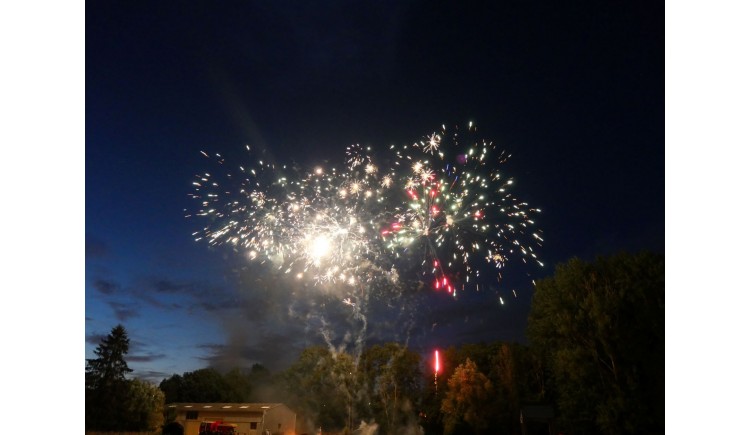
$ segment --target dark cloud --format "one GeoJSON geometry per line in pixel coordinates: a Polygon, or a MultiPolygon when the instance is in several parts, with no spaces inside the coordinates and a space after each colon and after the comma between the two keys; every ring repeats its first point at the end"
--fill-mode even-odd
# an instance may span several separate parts
{"type": "MultiPolygon", "coordinates": [[[[206,344],[200,347],[207,352],[201,360],[218,369],[229,369],[233,367],[248,367],[258,362],[273,370],[282,370],[296,360],[303,349],[312,345],[323,345],[335,352],[344,351],[357,353],[370,344],[388,342],[409,343],[416,328],[421,300],[415,298],[418,292],[374,285],[365,292],[352,291],[351,287],[317,286],[268,272],[258,273],[252,265],[237,273],[236,290],[229,306],[235,310],[232,314],[220,318],[225,334],[224,344],[206,344]]],[[[203,309],[217,308],[215,301],[204,303],[203,309]]]]}
{"type": "Polygon", "coordinates": [[[237,346],[217,344],[203,344],[196,347],[207,352],[204,356],[197,357],[206,363],[208,367],[216,368],[222,371],[234,368],[238,368],[251,367],[253,363],[259,363],[260,361],[254,353],[252,347],[247,345],[237,346]]]}
{"type": "MultiPolygon", "coordinates": [[[[404,344],[418,351],[430,348],[437,343],[446,345],[502,339],[513,340],[523,335],[530,297],[507,298],[504,306],[499,301],[499,290],[492,288],[477,292],[466,291],[456,299],[414,284],[407,287],[371,286],[366,293],[328,286],[317,286],[264,270],[261,274],[251,265],[237,270],[228,286],[217,287],[198,282],[173,280],[163,277],[149,279],[134,296],[155,306],[173,309],[175,305],[183,307],[190,313],[204,313],[219,321],[224,332],[223,342],[197,345],[205,354],[197,358],[208,366],[223,370],[260,363],[272,370],[283,370],[295,361],[303,349],[312,345],[323,345],[334,351],[357,352],[367,346],[389,342],[404,344]],[[178,296],[179,303],[170,301],[178,296]]],[[[135,359],[146,363],[159,355],[145,352],[135,359]]],[[[121,310],[132,309],[128,306],[120,306],[121,310]]]]}
{"type": "Polygon", "coordinates": [[[202,344],[196,345],[196,348],[200,349],[204,349],[215,353],[221,352],[223,350],[228,346],[220,344],[206,343],[208,344],[202,344]]]}
{"type": "Polygon", "coordinates": [[[212,312],[236,309],[237,307],[237,301],[233,299],[224,299],[226,300],[212,301],[200,302],[199,306],[203,308],[205,311],[212,312]]]}
{"type": "Polygon", "coordinates": [[[159,293],[167,293],[172,294],[177,293],[196,294],[196,287],[195,283],[176,283],[176,282],[164,279],[155,279],[152,283],[153,290],[159,293]]]}
{"type": "Polygon", "coordinates": [[[103,294],[110,295],[115,293],[119,287],[115,282],[102,279],[98,279],[93,282],[93,287],[101,293],[103,294]]]}
{"type": "MultiPolygon", "coordinates": [[[[98,279],[94,282],[94,288],[102,294],[125,297],[134,302],[143,302],[149,306],[164,310],[178,310],[187,309],[189,313],[194,313],[196,309],[211,312],[219,312],[237,307],[237,301],[234,293],[223,287],[197,281],[188,281],[182,282],[163,277],[149,277],[125,286],[120,285],[110,280],[98,279]]],[[[136,304],[127,305],[120,302],[109,302],[118,315],[118,319],[122,321],[137,315],[136,304]]]]}
{"type": "Polygon", "coordinates": [[[132,373],[132,376],[138,379],[149,382],[157,386],[162,380],[172,375],[172,373],[163,372],[159,371],[145,370],[141,371],[137,370],[132,373]]]}
{"type": "MultiPolygon", "coordinates": [[[[295,361],[303,349],[312,345],[323,345],[334,351],[358,352],[365,347],[386,342],[405,344],[418,351],[442,343],[476,342],[497,337],[510,339],[523,333],[526,313],[516,300],[509,300],[505,306],[499,303],[497,289],[459,294],[458,300],[416,285],[401,287],[371,285],[366,292],[353,292],[350,287],[318,286],[264,270],[262,274],[252,266],[237,269],[227,286],[214,286],[196,281],[181,281],[163,277],[145,279],[140,285],[121,289],[135,299],[161,309],[185,309],[189,313],[209,315],[220,323],[224,332],[224,339],[216,343],[197,345],[205,354],[197,358],[208,366],[223,370],[259,363],[274,371],[283,370],[295,361]]],[[[150,352],[145,345],[130,344],[136,354],[128,361],[151,363],[166,357],[159,352],[150,352]]],[[[137,304],[110,302],[120,322],[138,315],[137,304]]]]}
{"type": "Polygon", "coordinates": [[[107,338],[107,334],[90,334],[85,337],[86,342],[92,345],[98,346],[103,340],[107,338]]]}
{"type": "Polygon", "coordinates": [[[247,337],[247,343],[232,343],[220,345],[214,344],[206,344],[197,346],[207,351],[207,355],[200,358],[209,366],[221,371],[225,371],[234,368],[248,368],[257,363],[261,364],[272,371],[279,371],[285,369],[295,361],[304,348],[306,343],[280,330],[279,334],[266,334],[253,337],[247,337]]]}
{"type": "Polygon", "coordinates": [[[130,338],[129,351],[132,352],[146,352],[147,348],[149,347],[149,345],[141,341],[130,338]]]}
{"type": "Polygon", "coordinates": [[[162,309],[169,309],[174,307],[175,303],[161,300],[161,299],[148,292],[142,291],[136,291],[135,293],[131,293],[133,297],[141,301],[145,302],[150,306],[162,309]]]}
{"type": "Polygon", "coordinates": [[[117,319],[121,322],[125,322],[129,319],[139,316],[139,313],[135,305],[131,304],[127,304],[114,301],[107,302],[113,310],[117,319]]]}
{"type": "Polygon", "coordinates": [[[125,358],[129,362],[139,362],[137,363],[146,362],[151,362],[165,358],[167,356],[164,354],[149,354],[145,355],[130,355],[125,358]]]}
{"type": "Polygon", "coordinates": [[[197,281],[188,281],[182,282],[163,277],[152,277],[131,290],[132,296],[156,308],[172,310],[177,309],[187,309],[191,314],[198,308],[208,312],[218,312],[237,308],[237,301],[234,293],[224,287],[197,281]]]}
{"type": "Polygon", "coordinates": [[[109,252],[107,245],[102,241],[93,236],[86,234],[85,239],[85,258],[98,258],[105,257],[109,252]]]}
{"type": "Polygon", "coordinates": [[[146,291],[149,293],[169,295],[183,295],[195,298],[209,298],[215,295],[226,293],[223,287],[212,285],[208,283],[197,281],[179,281],[163,277],[152,277],[147,279],[144,286],[146,291]]]}
{"type": "Polygon", "coordinates": [[[257,275],[251,274],[244,276],[245,280],[240,279],[237,292],[230,305],[234,310],[231,315],[221,316],[220,320],[225,334],[225,342],[219,346],[206,346],[209,355],[204,358],[211,366],[223,369],[238,367],[248,367],[258,362],[270,368],[284,367],[293,361],[305,345],[310,335],[306,329],[312,314],[320,304],[314,292],[308,292],[290,285],[285,281],[273,278],[261,280],[257,275]]]}

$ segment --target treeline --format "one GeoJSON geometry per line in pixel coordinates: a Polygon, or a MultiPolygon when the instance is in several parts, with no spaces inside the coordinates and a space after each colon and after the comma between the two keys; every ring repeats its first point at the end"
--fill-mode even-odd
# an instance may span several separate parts
{"type": "Polygon", "coordinates": [[[291,407],[308,426],[346,434],[363,422],[377,424],[379,434],[415,433],[438,434],[522,434],[520,412],[525,405],[544,404],[555,409],[555,428],[562,433],[592,434],[664,433],[664,256],[646,253],[615,255],[588,262],[575,259],[557,267],[554,275],[537,283],[528,322],[529,345],[502,342],[465,344],[442,351],[440,372],[435,376],[430,355],[422,356],[397,343],[366,347],[358,357],[345,353],[334,354],[322,346],[305,349],[294,364],[280,373],[271,373],[258,364],[247,370],[237,369],[222,374],[209,368],[172,376],[159,385],[166,402],[282,402],[291,407]]]}
{"type": "Polygon", "coordinates": [[[235,369],[225,373],[209,368],[172,376],[162,381],[159,387],[164,393],[167,403],[178,402],[283,402],[298,413],[298,417],[311,428],[322,428],[327,432],[350,430],[362,421],[379,424],[382,433],[389,433],[388,428],[410,424],[417,425],[417,409],[423,390],[421,359],[418,354],[399,344],[389,343],[368,347],[357,359],[348,353],[332,354],[327,348],[320,346],[311,347],[302,351],[297,361],[284,371],[272,374],[262,366],[256,364],[249,370],[235,369]]]}

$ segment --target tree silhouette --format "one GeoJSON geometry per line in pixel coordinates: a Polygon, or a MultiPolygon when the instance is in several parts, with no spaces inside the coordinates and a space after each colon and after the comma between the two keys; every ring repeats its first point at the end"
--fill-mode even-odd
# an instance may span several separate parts
{"type": "Polygon", "coordinates": [[[105,430],[113,430],[122,429],[129,424],[122,405],[128,402],[129,388],[125,375],[132,372],[124,358],[128,351],[130,341],[124,327],[119,324],[113,328],[108,336],[104,338],[94,351],[96,358],[86,360],[86,420],[86,429],[105,430]]]}
{"type": "Polygon", "coordinates": [[[616,434],[664,432],[664,256],[647,253],[600,257],[590,264],[576,258],[558,267],[553,277],[540,281],[536,288],[528,323],[528,335],[533,345],[543,353],[551,368],[556,399],[563,428],[574,428],[577,433],[595,433],[616,434]]]}
{"type": "Polygon", "coordinates": [[[93,352],[98,358],[87,359],[86,374],[86,384],[87,388],[97,389],[110,387],[125,380],[125,374],[132,372],[124,358],[128,352],[130,342],[125,328],[119,324],[112,329],[110,333],[97,347],[93,352]]]}
{"type": "Polygon", "coordinates": [[[154,431],[159,430],[163,422],[164,394],[154,385],[137,379],[129,380],[124,376],[132,371],[123,357],[128,353],[130,341],[123,325],[117,325],[94,351],[96,358],[87,359],[86,370],[85,424],[87,431],[154,431]]]}

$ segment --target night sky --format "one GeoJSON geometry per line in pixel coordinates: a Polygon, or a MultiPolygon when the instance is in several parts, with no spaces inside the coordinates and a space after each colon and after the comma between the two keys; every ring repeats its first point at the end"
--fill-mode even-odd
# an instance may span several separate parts
{"type": "Polygon", "coordinates": [[[555,265],[576,256],[587,260],[620,251],[665,250],[665,6],[657,2],[538,2],[520,1],[444,4],[436,2],[107,2],[87,2],[85,14],[85,305],[86,358],[112,327],[121,322],[132,337],[128,361],[136,376],[154,381],[208,366],[223,368],[261,363],[273,371],[284,369],[307,346],[324,343],[319,325],[325,320],[337,343],[348,343],[346,334],[357,326],[323,289],[290,285],[274,279],[231,249],[194,242],[192,234],[206,223],[184,215],[197,206],[189,196],[194,175],[205,171],[207,162],[200,152],[221,153],[230,165],[246,164],[245,144],[267,151],[278,164],[294,162],[304,167],[342,163],[346,146],[357,143],[379,149],[412,143],[446,125],[477,124],[479,133],[512,154],[504,169],[515,178],[514,195],[543,210],[536,223],[546,234],[539,253],[545,265],[508,282],[508,288],[489,289],[452,298],[426,290],[405,289],[401,297],[373,301],[368,317],[367,344],[396,340],[422,352],[468,342],[510,340],[523,342],[533,287],[531,280],[552,275],[555,265]],[[497,295],[513,288],[519,296],[498,304],[497,295]]]}

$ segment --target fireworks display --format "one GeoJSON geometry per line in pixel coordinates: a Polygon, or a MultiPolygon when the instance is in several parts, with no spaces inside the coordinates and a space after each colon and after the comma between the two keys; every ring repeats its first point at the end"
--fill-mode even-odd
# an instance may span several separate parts
{"type": "MultiPolygon", "coordinates": [[[[360,177],[354,161],[348,171],[341,172],[334,169],[315,168],[311,173],[300,176],[298,170],[283,166],[279,168],[262,160],[258,160],[248,167],[240,166],[238,174],[230,173],[220,180],[208,173],[196,177],[194,198],[201,200],[201,208],[195,215],[209,219],[211,225],[194,234],[197,240],[205,239],[210,245],[226,244],[244,252],[248,259],[270,264],[276,268],[299,279],[311,278],[318,282],[342,282],[354,285],[368,269],[374,255],[371,242],[372,220],[368,218],[376,207],[373,203],[377,200],[374,188],[374,179],[366,172],[360,177]]],[[[220,167],[226,164],[218,154],[215,161],[220,167]]]]}
{"type": "Polygon", "coordinates": [[[227,173],[227,164],[219,154],[214,157],[219,176],[207,173],[196,176],[194,197],[201,202],[196,215],[208,219],[209,224],[194,234],[197,240],[205,240],[211,245],[231,245],[251,260],[266,263],[299,279],[310,279],[317,283],[336,282],[354,286],[379,276],[392,275],[402,265],[419,266],[421,279],[435,289],[445,290],[454,294],[480,278],[480,272],[490,265],[500,279],[500,268],[515,254],[525,262],[539,262],[534,247],[541,245],[542,237],[534,228],[533,215],[539,211],[516,199],[510,192],[514,180],[499,170],[508,156],[489,142],[473,139],[477,129],[470,123],[465,137],[456,129],[450,133],[445,127],[410,145],[391,146],[384,165],[379,165],[371,149],[357,145],[347,147],[343,168],[317,166],[308,171],[276,165],[257,157],[249,147],[251,164],[227,173]]]}
{"type": "Polygon", "coordinates": [[[469,123],[468,139],[460,136],[458,130],[450,134],[444,127],[439,133],[433,133],[420,142],[394,149],[398,164],[402,169],[402,190],[405,194],[403,204],[396,207],[388,226],[381,231],[389,249],[397,256],[415,249],[434,288],[447,290],[455,295],[457,287],[463,288],[473,279],[480,277],[479,264],[488,263],[499,271],[512,254],[517,253],[525,263],[528,258],[540,264],[532,244],[541,245],[542,237],[533,228],[532,214],[540,211],[517,199],[509,192],[514,180],[501,173],[500,167],[510,156],[497,150],[491,142],[471,140],[477,129],[469,123]],[[530,237],[531,243],[523,242],[530,237]]]}

